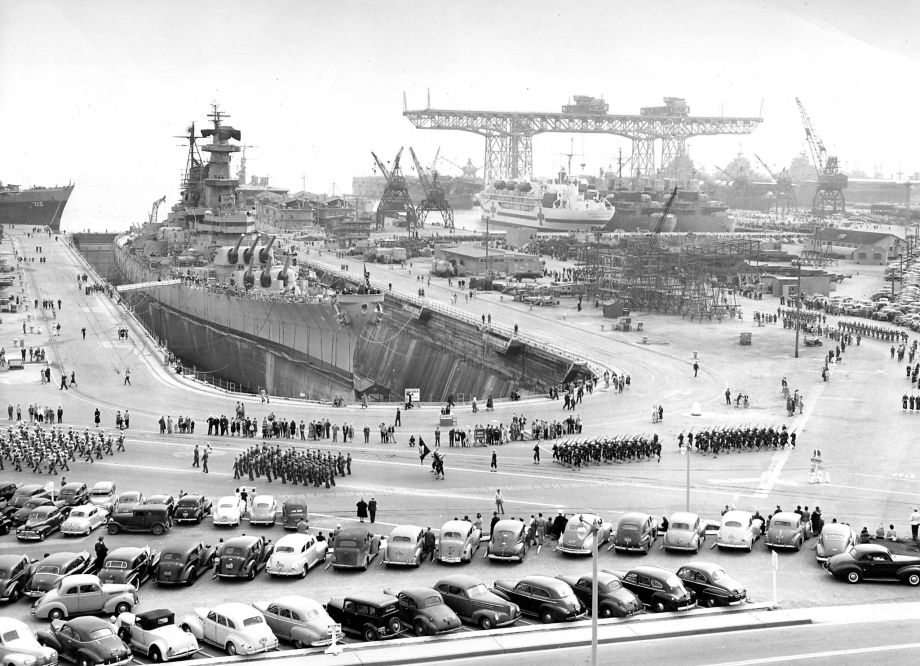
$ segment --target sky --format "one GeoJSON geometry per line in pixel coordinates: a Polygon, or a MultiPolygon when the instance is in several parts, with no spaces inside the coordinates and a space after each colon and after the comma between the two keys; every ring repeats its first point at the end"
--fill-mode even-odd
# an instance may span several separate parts
{"type": "MultiPolygon", "coordinates": [[[[404,94],[410,108],[432,108],[556,111],[576,93],[604,97],[613,113],[629,115],[668,96],[686,97],[692,114],[763,117],[763,123],[749,136],[702,137],[689,141],[690,155],[700,167],[724,166],[740,153],[753,162],[755,153],[778,171],[807,146],[795,98],[800,96],[822,140],[845,168],[893,176],[920,171],[916,126],[920,61],[920,4],[893,0],[711,0],[693,3],[647,0],[487,1],[256,0],[220,1],[0,0],[0,181],[29,185],[78,184],[64,217],[64,228],[124,228],[145,218],[152,202],[164,195],[173,203],[186,156],[179,137],[192,120],[204,127],[211,104],[217,102],[244,136],[250,175],[270,176],[272,185],[318,192],[350,192],[352,176],[373,173],[371,150],[387,162],[401,146],[413,146],[423,163],[429,163],[437,150],[456,163],[483,163],[484,139],[472,133],[417,130],[402,115],[404,94]]],[[[619,150],[629,156],[630,141],[614,136],[546,134],[534,138],[535,174],[550,175],[567,162],[566,152],[589,174],[614,164],[619,150]]],[[[458,172],[442,161],[443,173],[458,172]]]]}

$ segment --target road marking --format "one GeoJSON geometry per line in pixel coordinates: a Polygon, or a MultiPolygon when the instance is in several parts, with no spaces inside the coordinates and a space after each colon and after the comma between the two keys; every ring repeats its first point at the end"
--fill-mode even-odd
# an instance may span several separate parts
{"type": "Polygon", "coordinates": [[[865,654],[876,652],[880,652],[915,649],[920,647],[920,643],[888,645],[870,647],[845,649],[783,656],[774,656],[741,661],[724,662],[712,666],[751,666],[759,664],[768,664],[782,662],[802,661],[810,659],[825,658],[835,656],[865,654]]]}

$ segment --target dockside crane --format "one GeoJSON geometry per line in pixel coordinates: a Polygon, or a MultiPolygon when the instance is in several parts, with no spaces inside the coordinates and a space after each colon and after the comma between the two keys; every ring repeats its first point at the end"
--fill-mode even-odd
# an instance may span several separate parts
{"type": "Polygon", "coordinates": [[[413,160],[419,181],[426,197],[416,206],[416,215],[419,227],[423,227],[429,212],[439,212],[444,222],[445,228],[454,229],[454,217],[452,208],[447,201],[443,188],[440,184],[437,171],[432,168],[430,181],[412,147],[410,145],[410,154],[413,160]]]}
{"type": "Polygon", "coordinates": [[[415,226],[417,218],[415,208],[409,195],[406,180],[401,170],[400,163],[403,147],[401,147],[397,153],[391,169],[387,169],[381,160],[372,152],[376,165],[387,182],[384,192],[377,207],[375,217],[377,230],[383,229],[386,214],[405,214],[410,234],[415,226]]]}
{"type": "Polygon", "coordinates": [[[786,173],[785,166],[777,177],[770,168],[760,156],[755,153],[756,158],[764,168],[777,185],[777,191],[771,203],[771,207],[777,215],[785,214],[792,210],[797,209],[797,200],[792,179],[786,173]]]}
{"type": "Polygon", "coordinates": [[[159,206],[167,200],[165,195],[154,202],[153,202],[150,213],[148,219],[149,223],[153,224],[157,221],[157,217],[159,206]]]}
{"type": "Polygon", "coordinates": [[[812,214],[822,216],[845,211],[845,199],[844,192],[848,184],[848,177],[840,172],[838,158],[828,154],[823,142],[817,133],[800,99],[796,96],[796,102],[799,108],[808,144],[817,173],[817,187],[812,206],[812,214]]]}

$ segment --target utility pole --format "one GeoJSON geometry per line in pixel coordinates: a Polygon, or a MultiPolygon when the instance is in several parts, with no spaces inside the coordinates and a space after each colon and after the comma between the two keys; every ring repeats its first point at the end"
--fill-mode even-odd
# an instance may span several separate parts
{"type": "Polygon", "coordinates": [[[799,259],[797,263],[797,282],[796,305],[796,325],[795,348],[795,358],[799,358],[800,317],[801,299],[801,259],[799,259]]]}

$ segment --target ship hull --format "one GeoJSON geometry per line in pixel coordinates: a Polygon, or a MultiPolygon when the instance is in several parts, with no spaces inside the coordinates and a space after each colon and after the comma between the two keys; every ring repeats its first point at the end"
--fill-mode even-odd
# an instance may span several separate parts
{"type": "MultiPolygon", "coordinates": [[[[606,231],[641,232],[649,232],[654,231],[662,213],[654,213],[649,215],[633,214],[627,213],[621,214],[619,209],[615,216],[606,226],[606,231]]],[[[665,221],[660,231],[666,233],[675,231],[675,222],[673,216],[668,216],[665,221]]]]}
{"type": "Polygon", "coordinates": [[[0,197],[0,224],[7,225],[47,226],[54,232],[59,232],[62,215],[73,189],[73,185],[65,187],[57,188],[42,188],[27,190],[17,193],[3,193],[0,197]]]}
{"type": "Polygon", "coordinates": [[[713,215],[691,214],[679,214],[675,214],[676,222],[675,232],[684,233],[730,233],[734,231],[735,225],[735,220],[732,216],[721,214],[713,215]]]}
{"type": "Polygon", "coordinates": [[[505,226],[527,228],[542,231],[566,231],[587,230],[598,227],[604,227],[613,219],[614,211],[613,207],[589,209],[545,207],[536,202],[531,208],[524,209],[517,207],[513,209],[502,206],[500,202],[489,199],[487,195],[481,194],[482,219],[492,223],[505,226]]]}

